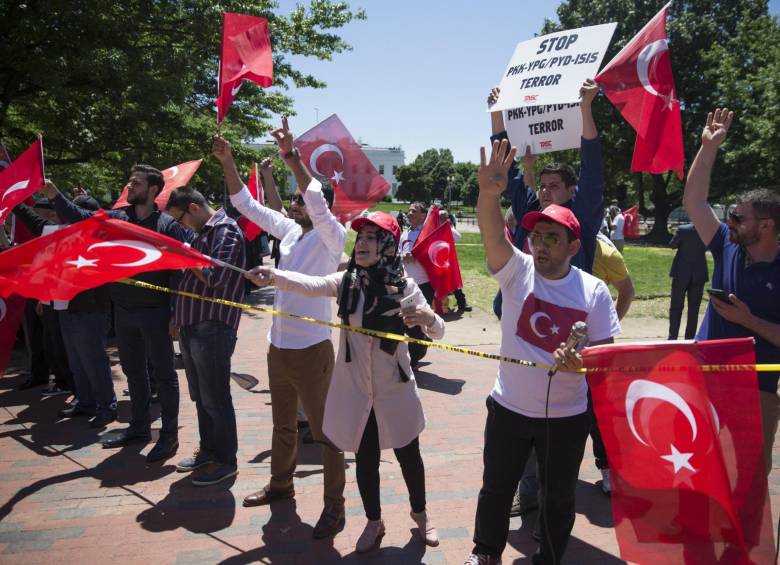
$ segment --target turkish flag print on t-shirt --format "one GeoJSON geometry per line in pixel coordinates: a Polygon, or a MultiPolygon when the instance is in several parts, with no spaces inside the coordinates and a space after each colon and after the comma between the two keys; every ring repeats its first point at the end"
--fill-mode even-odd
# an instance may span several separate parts
{"type": "Polygon", "coordinates": [[[587,312],[581,310],[559,306],[543,300],[530,293],[524,302],[517,323],[516,335],[528,343],[550,353],[554,352],[567,338],[575,321],[585,321],[587,317],[587,312]]]}

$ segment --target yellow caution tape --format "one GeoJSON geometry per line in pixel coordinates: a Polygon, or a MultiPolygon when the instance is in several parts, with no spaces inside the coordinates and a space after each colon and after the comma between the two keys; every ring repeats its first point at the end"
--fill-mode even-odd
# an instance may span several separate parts
{"type": "MultiPolygon", "coordinates": [[[[530,361],[517,359],[501,355],[486,353],[471,349],[437,342],[418,339],[407,336],[347,325],[279,311],[273,309],[236,302],[228,300],[204,296],[189,292],[169,288],[133,279],[123,279],[118,282],[143,288],[215,303],[240,309],[258,311],[277,316],[287,317],[351,332],[401,342],[413,343],[481,358],[502,361],[523,366],[550,370],[551,366],[530,361]]],[[[769,372],[774,371],[780,371],[780,364],[758,364],[754,365],[734,364],[725,365],[702,365],[697,367],[703,371],[739,371],[752,370],[769,372]]],[[[662,368],[666,370],[691,370],[690,366],[671,367],[666,365],[651,367],[631,367],[621,368],[620,372],[647,372],[652,369],[662,368]]],[[[615,369],[608,367],[598,368],[582,369],[578,372],[597,372],[610,371],[615,369]]]]}

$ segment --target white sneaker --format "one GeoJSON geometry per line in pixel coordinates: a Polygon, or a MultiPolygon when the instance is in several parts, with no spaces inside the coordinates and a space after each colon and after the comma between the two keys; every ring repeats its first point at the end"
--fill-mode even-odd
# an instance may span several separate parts
{"type": "Polygon", "coordinates": [[[419,513],[414,513],[413,511],[409,514],[418,527],[419,538],[428,546],[435,547],[439,545],[439,540],[436,528],[432,524],[428,516],[426,511],[419,513]]]}
{"type": "Polygon", "coordinates": [[[610,474],[610,470],[607,468],[601,469],[602,481],[601,487],[604,494],[609,495],[612,490],[610,474]]]}
{"type": "Polygon", "coordinates": [[[357,541],[356,546],[356,553],[365,553],[379,547],[382,538],[385,534],[385,527],[383,521],[381,520],[368,520],[364,529],[357,541]]]}

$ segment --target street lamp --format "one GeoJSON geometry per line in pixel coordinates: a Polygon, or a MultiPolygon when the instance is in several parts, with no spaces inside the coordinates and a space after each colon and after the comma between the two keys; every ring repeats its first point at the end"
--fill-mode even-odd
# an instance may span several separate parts
{"type": "Polygon", "coordinates": [[[452,175],[448,175],[447,178],[447,191],[448,211],[452,210],[451,209],[451,193],[452,183],[454,180],[454,176],[452,175]]]}

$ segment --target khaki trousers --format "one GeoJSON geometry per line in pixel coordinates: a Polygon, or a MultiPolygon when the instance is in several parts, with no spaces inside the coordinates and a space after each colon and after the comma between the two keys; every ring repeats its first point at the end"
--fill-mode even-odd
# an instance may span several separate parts
{"type": "Polygon", "coordinates": [[[763,432],[764,434],[764,453],[767,471],[768,475],[772,468],[772,454],[774,441],[778,426],[778,419],[780,416],[780,398],[777,393],[771,393],[759,390],[763,432]]]}
{"type": "Polygon", "coordinates": [[[334,365],[334,352],[330,339],[304,349],[281,349],[271,345],[268,354],[269,383],[271,395],[273,421],[270,489],[275,490],[291,490],[293,486],[293,476],[297,462],[297,414],[299,400],[307,414],[310,428],[315,441],[321,445],[323,453],[324,499],[325,507],[344,506],[345,465],[343,452],[337,449],[322,433],[322,427],[325,403],[334,365]]]}

